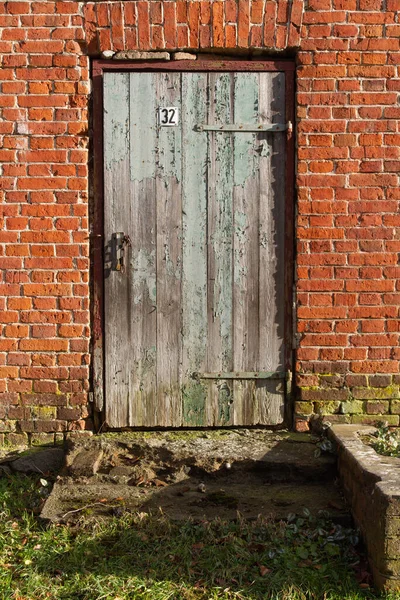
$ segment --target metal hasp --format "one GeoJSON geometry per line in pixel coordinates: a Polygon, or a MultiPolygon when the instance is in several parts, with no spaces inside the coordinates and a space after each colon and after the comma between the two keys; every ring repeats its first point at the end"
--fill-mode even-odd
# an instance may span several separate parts
{"type": "Polygon", "coordinates": [[[271,132],[292,131],[292,124],[290,121],[286,123],[268,124],[235,124],[215,125],[201,124],[197,125],[196,130],[199,132],[207,131],[230,132],[271,132]]]}
{"type": "Polygon", "coordinates": [[[242,379],[246,380],[273,379],[286,379],[288,376],[288,372],[278,371],[269,372],[261,371],[256,372],[228,372],[206,373],[193,373],[192,377],[195,379],[225,379],[238,380],[242,379]]]}
{"type": "Polygon", "coordinates": [[[125,271],[125,246],[131,246],[131,241],[128,235],[123,232],[117,232],[113,234],[113,245],[114,261],[113,259],[114,270],[124,273],[125,271]]]}

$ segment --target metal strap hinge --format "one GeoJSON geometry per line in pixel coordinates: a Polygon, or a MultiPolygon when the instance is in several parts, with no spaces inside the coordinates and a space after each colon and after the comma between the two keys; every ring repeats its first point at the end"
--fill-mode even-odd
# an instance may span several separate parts
{"type": "Polygon", "coordinates": [[[197,125],[196,130],[199,132],[209,131],[224,132],[271,132],[292,131],[292,124],[290,121],[286,123],[266,124],[226,124],[222,125],[212,124],[211,125],[205,124],[201,124],[197,125]]]}
{"type": "Polygon", "coordinates": [[[227,372],[205,373],[193,373],[192,376],[195,379],[221,379],[248,380],[271,379],[287,379],[288,373],[284,371],[264,372],[266,371],[248,372],[235,372],[227,372]]]}

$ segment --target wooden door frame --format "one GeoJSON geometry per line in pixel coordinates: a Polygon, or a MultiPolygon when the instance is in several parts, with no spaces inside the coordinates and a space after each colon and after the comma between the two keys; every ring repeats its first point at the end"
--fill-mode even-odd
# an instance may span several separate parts
{"type": "MultiPolygon", "coordinates": [[[[90,235],[91,239],[92,275],[92,372],[94,419],[96,430],[102,425],[105,405],[104,360],[104,254],[103,250],[104,226],[104,156],[103,125],[103,77],[105,72],[142,72],[197,72],[285,72],[285,106],[286,122],[295,123],[295,64],[293,59],[266,60],[240,60],[230,57],[216,60],[202,59],[199,55],[199,60],[163,61],[137,61],[93,60],[92,67],[93,99],[92,109],[93,135],[93,160],[92,179],[93,217],[90,235]]],[[[284,335],[286,371],[292,374],[293,364],[293,352],[292,348],[293,322],[294,241],[294,193],[295,137],[294,132],[287,137],[286,152],[285,228],[285,271],[284,275],[285,297],[285,318],[284,335]]],[[[291,402],[285,402],[285,422],[290,427],[292,420],[292,409],[291,402]]]]}

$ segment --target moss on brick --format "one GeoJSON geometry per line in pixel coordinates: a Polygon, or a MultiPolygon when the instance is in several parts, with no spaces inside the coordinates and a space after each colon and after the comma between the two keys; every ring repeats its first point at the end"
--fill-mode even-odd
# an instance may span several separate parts
{"type": "Polygon", "coordinates": [[[395,385],[391,385],[383,388],[369,387],[357,387],[351,389],[351,393],[354,398],[367,400],[370,399],[381,399],[400,398],[400,390],[399,386],[395,385]]]}
{"type": "Polygon", "coordinates": [[[310,415],[314,413],[314,407],[313,403],[309,402],[296,402],[295,405],[295,411],[297,415],[310,415]]]}
{"type": "Polygon", "coordinates": [[[343,414],[362,414],[364,411],[364,402],[363,402],[359,400],[350,400],[342,403],[340,408],[340,412],[343,414]]]}
{"type": "Polygon", "coordinates": [[[321,415],[329,415],[333,414],[338,413],[341,405],[341,401],[327,401],[323,402],[315,402],[315,410],[316,414],[321,415]]]}
{"type": "Polygon", "coordinates": [[[379,374],[367,377],[363,375],[349,375],[344,378],[336,373],[326,373],[318,375],[319,386],[303,387],[299,394],[304,402],[296,403],[295,409],[298,416],[310,416],[309,410],[301,412],[301,405],[314,404],[314,415],[325,418],[343,416],[343,420],[334,422],[375,423],[379,421],[386,421],[393,425],[397,425],[399,420],[396,415],[400,415],[400,386],[396,375],[384,374],[379,374]],[[332,384],[342,382],[342,387],[327,387],[328,383],[332,384]]]}
{"type": "Polygon", "coordinates": [[[51,419],[55,419],[57,415],[57,410],[55,407],[43,406],[32,406],[31,409],[31,414],[33,419],[42,419],[46,420],[51,419]]]}
{"type": "Polygon", "coordinates": [[[17,421],[13,420],[4,420],[0,421],[0,432],[5,433],[12,433],[17,431],[17,421]]]}

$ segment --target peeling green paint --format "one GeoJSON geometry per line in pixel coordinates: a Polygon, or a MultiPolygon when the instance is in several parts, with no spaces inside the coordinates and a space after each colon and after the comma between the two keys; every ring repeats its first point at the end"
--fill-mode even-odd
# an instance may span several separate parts
{"type": "MultiPolygon", "coordinates": [[[[254,73],[249,73],[245,74],[239,73],[234,76],[234,90],[236,102],[235,103],[235,113],[234,118],[236,123],[257,123],[258,119],[258,108],[259,90],[258,75],[254,73]]],[[[241,132],[234,135],[234,152],[235,156],[234,165],[234,185],[244,187],[248,179],[254,176],[258,166],[258,156],[256,157],[253,152],[254,144],[254,134],[241,132]]]]}
{"type": "MultiPolygon", "coordinates": [[[[161,172],[161,175],[164,180],[164,185],[168,188],[168,178],[174,178],[178,184],[181,180],[182,167],[181,163],[182,159],[182,130],[179,125],[170,127],[158,127],[158,141],[157,154],[158,166],[161,172]]],[[[182,111],[181,100],[179,90],[179,74],[171,73],[159,74],[158,77],[164,79],[158,82],[158,87],[162,90],[159,94],[159,106],[171,106],[171,101],[165,99],[166,92],[164,91],[172,87],[176,89],[175,98],[173,101],[174,107],[179,110],[180,120],[182,119],[182,111]]]]}
{"type": "Polygon", "coordinates": [[[155,177],[156,166],[155,161],[155,155],[157,118],[155,102],[155,80],[156,74],[148,73],[131,73],[129,81],[130,132],[130,177],[132,181],[142,181],[146,179],[155,177]]]}
{"type": "Polygon", "coordinates": [[[186,148],[183,157],[183,214],[182,218],[183,238],[183,269],[182,291],[184,358],[184,370],[189,373],[203,369],[206,351],[207,333],[207,258],[206,253],[207,191],[205,174],[207,167],[207,133],[198,133],[195,128],[199,122],[205,122],[207,110],[204,75],[197,73],[188,73],[182,82],[182,110],[185,114],[182,142],[186,148]]]}
{"type": "Polygon", "coordinates": [[[120,73],[106,72],[104,75],[104,120],[105,126],[104,128],[105,168],[110,171],[114,164],[125,159],[127,155],[127,149],[129,145],[128,133],[129,115],[129,73],[120,73]]]}
{"type": "MultiPolygon", "coordinates": [[[[232,280],[233,202],[232,143],[232,137],[226,134],[216,133],[210,140],[214,139],[215,157],[215,180],[210,181],[213,188],[209,193],[215,195],[215,201],[216,219],[212,241],[216,262],[218,266],[215,276],[214,287],[214,319],[218,319],[221,342],[222,364],[223,368],[230,368],[232,357],[232,313],[233,307],[232,280]]],[[[231,103],[231,73],[217,75],[214,89],[215,123],[222,124],[229,122],[232,108],[231,103]]]]}
{"type": "Polygon", "coordinates": [[[182,387],[183,407],[183,414],[184,424],[187,426],[200,426],[204,425],[205,419],[205,411],[207,395],[207,386],[197,381],[192,381],[182,387]]]}

